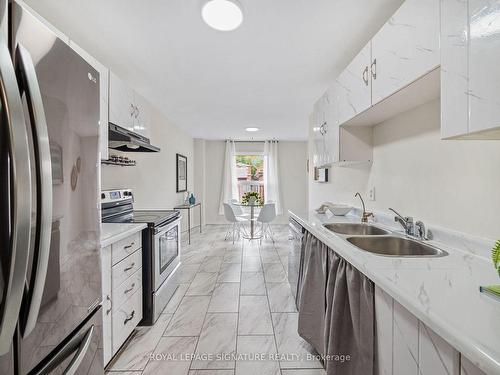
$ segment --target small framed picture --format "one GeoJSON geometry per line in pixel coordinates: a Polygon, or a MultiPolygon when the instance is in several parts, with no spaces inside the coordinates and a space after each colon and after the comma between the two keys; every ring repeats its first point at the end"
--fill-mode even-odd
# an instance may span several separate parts
{"type": "Polygon", "coordinates": [[[187,190],[187,157],[184,156],[180,154],[176,154],[176,174],[177,178],[176,189],[177,192],[186,192],[187,190]]]}

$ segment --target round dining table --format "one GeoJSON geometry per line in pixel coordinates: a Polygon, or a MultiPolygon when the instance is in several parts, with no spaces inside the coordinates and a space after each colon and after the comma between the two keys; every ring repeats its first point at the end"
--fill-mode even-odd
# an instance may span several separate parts
{"type": "Polygon", "coordinates": [[[262,233],[256,235],[255,224],[256,220],[255,215],[255,209],[263,206],[263,204],[255,202],[253,203],[234,203],[234,205],[244,208],[250,208],[250,219],[249,217],[250,225],[250,233],[246,233],[245,231],[243,234],[243,238],[251,240],[255,239],[259,239],[262,237],[262,233]]]}

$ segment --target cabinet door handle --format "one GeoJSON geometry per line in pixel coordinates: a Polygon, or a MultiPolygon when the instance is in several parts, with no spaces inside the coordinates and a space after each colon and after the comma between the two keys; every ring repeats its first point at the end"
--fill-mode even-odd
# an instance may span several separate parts
{"type": "Polygon", "coordinates": [[[133,283],[130,288],[125,290],[124,293],[124,294],[128,294],[130,292],[134,290],[135,284],[136,283],[133,283]]]}
{"type": "Polygon", "coordinates": [[[377,59],[375,58],[372,63],[371,66],[371,74],[373,79],[376,80],[377,78],[377,59]]]}
{"type": "Polygon", "coordinates": [[[130,316],[125,319],[123,324],[126,325],[129,321],[133,319],[135,314],[135,310],[133,310],[130,316]]]}
{"type": "Polygon", "coordinates": [[[126,272],[134,268],[135,264],[135,262],[133,263],[128,267],[124,269],[124,272],[126,272]]]}
{"type": "Polygon", "coordinates": [[[368,69],[369,69],[367,65],[363,71],[362,76],[363,76],[363,80],[366,86],[368,86],[369,83],[368,78],[368,69]]]}
{"type": "Polygon", "coordinates": [[[135,244],[135,242],[132,242],[130,245],[124,246],[124,249],[128,249],[132,248],[135,244]]]}
{"type": "Polygon", "coordinates": [[[109,295],[108,294],[106,300],[110,302],[110,307],[107,311],[106,309],[106,315],[110,315],[109,314],[112,310],[112,303],[111,299],[109,295]]]}

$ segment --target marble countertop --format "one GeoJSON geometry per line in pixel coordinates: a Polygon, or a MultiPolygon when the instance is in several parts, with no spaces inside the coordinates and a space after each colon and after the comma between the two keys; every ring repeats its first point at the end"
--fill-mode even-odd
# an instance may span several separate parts
{"type": "Polygon", "coordinates": [[[127,237],[137,232],[142,230],[148,226],[144,224],[118,223],[102,223],[101,228],[101,237],[100,239],[101,243],[101,247],[105,247],[110,245],[115,242],[127,237]]]}
{"type": "MultiPolygon", "coordinates": [[[[484,246],[479,252],[474,249],[484,244],[474,246],[475,242],[468,240],[460,234],[435,236],[436,239],[428,242],[448,252],[448,256],[436,258],[399,258],[379,256],[362,250],[347,242],[344,236],[334,234],[322,225],[326,223],[341,222],[360,222],[359,216],[349,215],[342,217],[312,212],[303,214],[290,212],[291,217],[298,221],[303,227],[349,262],[387,293],[485,372],[489,374],[500,374],[500,303],[479,292],[479,285],[499,284],[499,278],[486,254],[484,246]]],[[[401,229],[391,224],[378,222],[373,224],[402,233],[401,229]]]]}

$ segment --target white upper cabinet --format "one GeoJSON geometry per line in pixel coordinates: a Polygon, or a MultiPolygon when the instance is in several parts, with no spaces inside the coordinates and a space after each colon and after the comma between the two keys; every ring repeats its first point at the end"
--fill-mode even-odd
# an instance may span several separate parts
{"type": "Polygon", "coordinates": [[[135,107],[134,91],[123,81],[110,70],[109,77],[110,75],[109,94],[109,122],[122,127],[130,131],[134,131],[135,119],[136,112],[135,107]]]}
{"type": "Polygon", "coordinates": [[[373,38],[371,43],[372,47],[372,104],[376,104],[439,66],[440,62],[439,37],[439,0],[406,0],[398,10],[373,38]]]}
{"type": "Polygon", "coordinates": [[[326,93],[315,103],[313,113],[311,116],[312,138],[313,144],[313,165],[316,167],[322,167],[330,164],[332,161],[330,150],[331,145],[328,141],[327,135],[329,132],[329,125],[327,122],[327,116],[329,101],[328,94],[326,93]]]}
{"type": "Polygon", "coordinates": [[[337,80],[338,88],[338,107],[339,111],[338,116],[339,124],[343,123],[369,108],[371,105],[371,81],[369,72],[371,61],[371,43],[369,42],[340,75],[337,80]]]}
{"type": "Polygon", "coordinates": [[[134,131],[139,134],[149,139],[150,135],[151,112],[149,104],[141,95],[135,93],[134,97],[136,113],[134,121],[134,131]]]}
{"type": "Polygon", "coordinates": [[[499,2],[484,0],[441,0],[441,46],[442,52],[441,61],[441,122],[442,138],[447,139],[453,138],[464,139],[500,139],[500,98],[498,94],[498,87],[500,83],[500,71],[497,66],[500,56],[500,30],[497,22],[499,2]]]}
{"type": "Polygon", "coordinates": [[[468,132],[468,55],[468,7],[467,0],[462,1],[452,0],[441,0],[441,120],[441,130],[442,138],[449,138],[462,135],[468,132]]]}
{"type": "Polygon", "coordinates": [[[71,40],[69,42],[70,47],[76,52],[94,68],[99,72],[100,112],[100,117],[99,121],[100,127],[100,152],[102,160],[108,159],[108,126],[109,114],[108,109],[109,87],[109,69],[102,64],[92,56],[71,40]]]}
{"type": "MultiPolygon", "coordinates": [[[[491,0],[469,0],[469,28],[470,32],[469,53],[469,109],[470,113],[469,124],[469,133],[484,132],[500,128],[500,97],[498,89],[500,85],[500,71],[499,67],[500,55],[500,41],[499,14],[500,2],[491,0]]],[[[493,138],[500,138],[500,129],[494,134],[493,138]]]]}
{"type": "Polygon", "coordinates": [[[149,139],[151,115],[150,107],[147,101],[130,87],[122,80],[111,71],[110,72],[109,105],[109,121],[114,124],[141,135],[149,139]]]}

